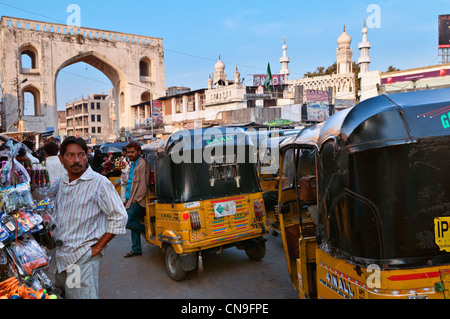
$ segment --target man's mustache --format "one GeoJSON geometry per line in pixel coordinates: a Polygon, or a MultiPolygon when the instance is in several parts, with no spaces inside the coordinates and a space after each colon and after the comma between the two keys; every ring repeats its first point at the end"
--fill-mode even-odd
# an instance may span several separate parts
{"type": "Polygon", "coordinates": [[[76,167],[82,168],[82,165],[80,164],[75,164],[69,167],[72,168],[78,168],[76,167]]]}

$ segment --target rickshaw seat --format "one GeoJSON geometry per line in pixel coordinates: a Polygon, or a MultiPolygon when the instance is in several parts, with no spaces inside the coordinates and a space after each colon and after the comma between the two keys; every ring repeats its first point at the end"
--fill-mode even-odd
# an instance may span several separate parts
{"type": "Polygon", "coordinates": [[[317,193],[316,192],[317,188],[316,187],[316,176],[314,175],[308,175],[310,176],[305,176],[300,179],[300,192],[299,197],[301,201],[308,202],[312,202],[316,200],[317,193]]]}

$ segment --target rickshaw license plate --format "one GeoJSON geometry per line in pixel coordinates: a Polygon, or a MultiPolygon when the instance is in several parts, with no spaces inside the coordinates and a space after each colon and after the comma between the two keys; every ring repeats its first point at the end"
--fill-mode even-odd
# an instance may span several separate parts
{"type": "Polygon", "coordinates": [[[236,213],[236,205],[235,201],[226,201],[224,202],[215,203],[214,205],[214,209],[215,217],[218,218],[231,215],[235,215],[236,213]]]}
{"type": "Polygon", "coordinates": [[[435,231],[435,243],[439,246],[440,250],[444,250],[445,251],[450,252],[450,217],[439,217],[434,219],[435,231]]]}

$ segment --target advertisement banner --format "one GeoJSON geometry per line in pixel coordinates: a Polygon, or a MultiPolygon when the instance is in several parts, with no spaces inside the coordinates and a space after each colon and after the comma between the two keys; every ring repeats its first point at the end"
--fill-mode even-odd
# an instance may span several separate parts
{"type": "Polygon", "coordinates": [[[441,48],[450,48],[450,15],[439,15],[438,21],[439,25],[439,34],[438,47],[441,48]]]}
{"type": "Polygon", "coordinates": [[[163,123],[162,110],[162,101],[158,100],[152,100],[152,114],[153,122],[154,124],[158,124],[163,123]]]}
{"type": "MultiPolygon", "coordinates": [[[[266,86],[267,76],[267,74],[263,74],[255,75],[254,73],[253,78],[253,86],[266,86]]],[[[271,85],[281,85],[285,84],[285,79],[284,75],[276,74],[272,74],[272,80],[270,84],[271,85]]]]}
{"type": "Polygon", "coordinates": [[[306,101],[310,102],[319,101],[323,101],[328,103],[328,91],[316,90],[307,89],[306,92],[306,101]]]}
{"type": "Polygon", "coordinates": [[[312,121],[321,122],[325,121],[329,118],[330,114],[330,107],[328,103],[328,101],[316,101],[314,102],[307,102],[306,105],[306,120],[308,121],[312,121]]]}

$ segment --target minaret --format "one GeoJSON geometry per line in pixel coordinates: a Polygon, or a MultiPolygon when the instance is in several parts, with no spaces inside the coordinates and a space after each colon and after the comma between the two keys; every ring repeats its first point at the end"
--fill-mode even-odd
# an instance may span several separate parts
{"type": "Polygon", "coordinates": [[[239,84],[240,77],[240,73],[238,72],[238,68],[236,65],[236,69],[233,75],[234,75],[234,84],[239,84]]]}
{"type": "Polygon", "coordinates": [[[211,77],[211,74],[209,74],[209,77],[207,81],[208,87],[208,89],[212,89],[213,85],[213,81],[211,77]]]}
{"type": "Polygon", "coordinates": [[[338,47],[336,53],[337,61],[336,59],[337,65],[337,74],[345,74],[352,73],[352,51],[351,44],[352,38],[345,31],[345,24],[344,26],[343,33],[338,37],[337,41],[338,47]]]}
{"type": "Polygon", "coordinates": [[[222,86],[226,84],[227,80],[226,79],[225,66],[221,59],[219,54],[219,59],[215,65],[214,81],[214,85],[217,86],[222,85],[222,86]]]}
{"type": "Polygon", "coordinates": [[[284,75],[284,79],[285,83],[287,83],[290,72],[288,68],[288,65],[290,61],[290,58],[288,57],[286,52],[287,48],[286,42],[284,37],[284,43],[282,47],[283,51],[283,55],[280,59],[281,67],[280,75],[284,75]]]}
{"type": "Polygon", "coordinates": [[[368,72],[369,70],[369,63],[371,62],[371,58],[369,56],[369,50],[371,47],[371,43],[367,41],[367,36],[368,28],[367,30],[365,23],[365,19],[364,21],[364,26],[361,32],[362,32],[362,40],[363,41],[358,44],[358,48],[360,51],[360,56],[358,60],[358,64],[360,65],[360,73],[368,72]]]}

